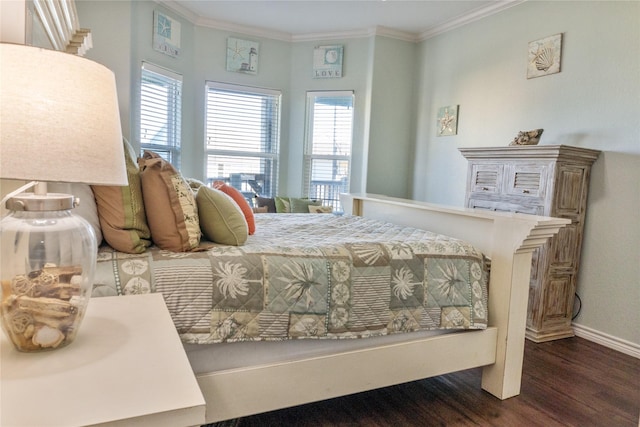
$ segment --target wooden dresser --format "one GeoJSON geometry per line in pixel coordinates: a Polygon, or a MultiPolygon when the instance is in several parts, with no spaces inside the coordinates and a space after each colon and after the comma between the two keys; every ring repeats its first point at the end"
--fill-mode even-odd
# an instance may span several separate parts
{"type": "Polygon", "coordinates": [[[461,153],[468,159],[468,171],[466,197],[466,207],[566,218],[572,221],[545,245],[533,253],[528,306],[526,338],[536,342],[540,342],[569,337],[575,335],[571,326],[584,225],[590,170],[600,151],[563,145],[522,146],[460,148],[461,153]]]}

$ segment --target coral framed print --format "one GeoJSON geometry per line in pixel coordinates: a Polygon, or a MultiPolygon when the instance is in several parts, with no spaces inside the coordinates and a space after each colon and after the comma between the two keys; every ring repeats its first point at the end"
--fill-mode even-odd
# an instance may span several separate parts
{"type": "Polygon", "coordinates": [[[229,37],[227,40],[227,48],[226,69],[227,71],[236,72],[254,75],[257,75],[258,71],[259,51],[259,43],[257,42],[239,39],[237,38],[229,37]]]}
{"type": "Polygon", "coordinates": [[[449,136],[457,134],[458,118],[458,113],[459,105],[452,105],[439,108],[437,118],[437,136],[449,136]]]}
{"type": "Polygon", "coordinates": [[[558,34],[530,42],[528,46],[528,57],[527,78],[529,79],[552,74],[560,72],[561,68],[562,34],[558,34]]]}
{"type": "Polygon", "coordinates": [[[313,78],[341,78],[343,71],[343,45],[333,45],[331,46],[318,46],[314,48],[313,59],[313,78]]]}
{"type": "Polygon", "coordinates": [[[153,40],[153,49],[173,57],[177,57],[180,55],[181,43],[181,23],[158,11],[154,11],[153,40]]]}

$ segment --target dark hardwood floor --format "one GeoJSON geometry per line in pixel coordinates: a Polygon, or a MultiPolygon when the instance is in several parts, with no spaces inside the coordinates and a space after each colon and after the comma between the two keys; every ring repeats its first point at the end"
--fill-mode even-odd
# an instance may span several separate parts
{"type": "Polygon", "coordinates": [[[268,426],[498,426],[639,426],[640,390],[640,360],[577,337],[539,344],[526,341],[521,395],[502,401],[481,390],[481,370],[475,369],[372,391],[243,418],[239,423],[240,427],[268,426]]]}

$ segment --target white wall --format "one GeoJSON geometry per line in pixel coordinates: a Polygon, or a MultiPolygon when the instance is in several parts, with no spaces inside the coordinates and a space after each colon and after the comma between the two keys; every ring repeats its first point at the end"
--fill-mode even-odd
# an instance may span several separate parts
{"type": "Polygon", "coordinates": [[[419,90],[414,187],[413,197],[420,200],[462,206],[464,202],[466,173],[466,161],[458,151],[459,147],[482,146],[506,146],[520,130],[545,128],[540,144],[564,144],[603,150],[592,171],[583,250],[577,290],[582,300],[582,310],[575,323],[607,336],[640,345],[640,224],[638,217],[640,207],[640,3],[616,1],[553,2],[538,1],[524,3],[497,14],[425,41],[420,46],[422,59],[419,69],[419,90]],[[562,71],[557,74],[526,80],[527,42],[563,32],[562,71]],[[458,135],[447,137],[435,137],[435,124],[438,107],[460,104],[458,135]]]}

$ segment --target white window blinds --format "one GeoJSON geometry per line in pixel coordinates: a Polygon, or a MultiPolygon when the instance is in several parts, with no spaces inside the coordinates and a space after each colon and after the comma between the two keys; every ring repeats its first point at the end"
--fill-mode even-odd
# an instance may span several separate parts
{"type": "Polygon", "coordinates": [[[209,183],[218,180],[225,181],[243,193],[248,200],[257,195],[271,198],[276,195],[280,128],[280,105],[281,91],[231,85],[207,81],[206,90],[206,119],[205,146],[207,155],[206,168],[206,176],[209,183]]]}
{"type": "Polygon", "coordinates": [[[340,193],[349,191],[349,183],[352,141],[353,115],[353,91],[340,91],[336,92],[307,92],[307,135],[305,147],[305,195],[310,198],[322,200],[324,205],[332,205],[336,211],[343,211],[338,198],[340,193]]]}
{"type": "Polygon", "coordinates": [[[166,69],[143,62],[141,75],[140,94],[140,142],[141,148],[155,152],[179,169],[180,163],[182,84],[182,76],[166,69]]]}

